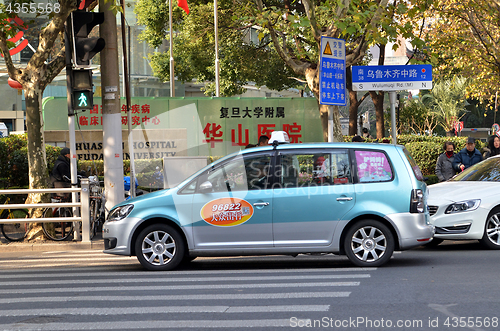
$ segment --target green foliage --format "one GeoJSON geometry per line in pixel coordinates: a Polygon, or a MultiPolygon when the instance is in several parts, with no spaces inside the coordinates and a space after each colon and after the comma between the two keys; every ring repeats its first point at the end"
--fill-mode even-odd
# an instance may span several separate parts
{"type": "Polygon", "coordinates": [[[468,104],[466,98],[466,89],[469,84],[469,80],[466,78],[455,76],[454,78],[435,84],[430,94],[427,94],[422,97],[422,102],[432,108],[432,113],[436,114],[440,125],[442,126],[445,131],[451,131],[453,128],[453,123],[460,120],[460,119],[465,113],[465,108],[468,104]]]}
{"type": "MultiPolygon", "coordinates": [[[[413,36],[412,24],[402,24],[399,16],[411,14],[406,3],[388,4],[386,10],[380,10],[379,1],[351,0],[347,8],[343,8],[343,1],[323,0],[313,3],[272,1],[263,3],[263,8],[259,8],[260,1],[243,0],[238,2],[223,0],[218,2],[220,85],[221,95],[228,96],[242,93],[244,85],[251,81],[277,91],[293,87],[300,88],[300,83],[290,77],[305,78],[305,70],[290,67],[296,65],[315,69],[319,56],[319,44],[315,34],[319,33],[326,36],[346,39],[348,53],[357,48],[361,41],[372,44],[394,42],[401,33],[417,44],[419,38],[413,36]],[[272,40],[269,25],[271,21],[278,36],[276,40],[272,40]],[[276,47],[283,48],[288,57],[278,54],[276,47]],[[375,16],[375,22],[377,26],[370,24],[375,16]]],[[[173,48],[176,76],[180,81],[189,82],[195,79],[199,82],[206,82],[205,93],[211,95],[215,89],[215,46],[213,1],[198,0],[190,2],[190,15],[186,14],[176,6],[173,7],[173,19],[175,34],[173,38],[173,48]]],[[[170,75],[169,49],[165,46],[170,37],[168,23],[169,13],[167,3],[150,0],[139,0],[134,9],[139,24],[145,27],[139,38],[157,50],[149,58],[154,75],[167,82],[170,75]]]]}
{"type": "MultiPolygon", "coordinates": [[[[407,134],[432,135],[434,130],[438,124],[437,115],[430,110],[432,109],[422,102],[422,98],[415,99],[411,98],[404,101],[400,108],[398,125],[400,133],[407,134]]],[[[390,125],[390,113],[387,113],[387,118],[390,125]]]]}
{"type": "Polygon", "coordinates": [[[10,184],[16,186],[25,186],[29,185],[29,179],[28,175],[29,171],[27,153],[27,147],[21,147],[23,148],[13,151],[9,160],[9,176],[8,176],[10,184]]]}
{"type": "Polygon", "coordinates": [[[0,177],[6,178],[11,185],[22,186],[29,181],[28,177],[27,162],[28,164],[27,155],[27,134],[22,135],[10,135],[6,137],[0,138],[0,177]]]}
{"type": "MultiPolygon", "coordinates": [[[[29,168],[27,152],[27,134],[21,135],[10,135],[6,137],[0,138],[0,177],[7,181],[9,186],[24,187],[29,186],[29,168]]],[[[45,146],[46,151],[47,169],[49,175],[55,163],[60,154],[62,147],[56,147],[49,145],[45,146]]],[[[78,161],[78,170],[87,170],[87,166],[83,161],[78,161]]]]}
{"type": "Polygon", "coordinates": [[[439,182],[439,178],[435,174],[433,175],[428,175],[424,178],[426,178],[426,184],[429,185],[435,184],[439,182]]]}
{"type": "Polygon", "coordinates": [[[405,144],[406,149],[408,150],[415,160],[419,166],[421,170],[424,175],[429,175],[435,173],[435,167],[438,156],[443,152],[442,145],[434,142],[424,141],[420,142],[409,142],[405,144]]]}
{"type": "MultiPolygon", "coordinates": [[[[218,3],[219,15],[219,52],[220,74],[220,90],[222,95],[227,96],[244,93],[243,86],[250,81],[255,82],[258,86],[267,85],[270,89],[281,90],[300,85],[297,81],[290,79],[293,74],[273,50],[268,37],[256,38],[255,31],[251,36],[251,28],[235,26],[232,19],[237,10],[232,2],[223,1],[218,3]]],[[[200,82],[206,82],[205,93],[211,96],[215,91],[215,40],[213,24],[213,2],[205,3],[190,3],[190,14],[186,16],[176,9],[174,13],[175,30],[179,32],[174,37],[174,46],[175,72],[177,77],[180,81],[187,82],[195,79],[200,82]]],[[[159,3],[148,0],[140,0],[135,8],[139,23],[145,25],[145,30],[141,33],[140,38],[146,41],[153,47],[159,47],[164,41],[170,38],[168,31],[168,9],[165,3],[159,3]]],[[[170,64],[168,48],[148,55],[154,75],[167,82],[170,78],[170,64]]]]}

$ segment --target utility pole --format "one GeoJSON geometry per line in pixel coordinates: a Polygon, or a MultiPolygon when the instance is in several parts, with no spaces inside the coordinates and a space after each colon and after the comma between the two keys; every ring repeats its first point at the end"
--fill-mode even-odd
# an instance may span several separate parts
{"type": "Polygon", "coordinates": [[[100,31],[100,37],[106,40],[106,45],[101,54],[101,83],[103,95],[102,102],[102,111],[103,117],[102,121],[103,133],[104,167],[104,186],[106,193],[106,208],[110,209],[115,205],[124,200],[123,160],[121,118],[121,109],[119,89],[119,70],[116,17],[110,7],[110,1],[99,0],[99,6],[104,14],[104,22],[101,26],[100,31]]]}

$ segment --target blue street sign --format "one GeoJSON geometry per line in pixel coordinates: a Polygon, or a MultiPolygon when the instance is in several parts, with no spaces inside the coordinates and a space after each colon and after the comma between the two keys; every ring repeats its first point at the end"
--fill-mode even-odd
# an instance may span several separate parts
{"type": "Polygon", "coordinates": [[[387,65],[385,66],[352,66],[352,82],[354,91],[388,91],[432,89],[432,65],[387,65]]]}
{"type": "Polygon", "coordinates": [[[329,105],[346,105],[345,62],[346,64],[345,51],[345,40],[335,38],[325,37],[321,36],[321,43],[320,70],[320,96],[319,100],[320,104],[329,105]]]}

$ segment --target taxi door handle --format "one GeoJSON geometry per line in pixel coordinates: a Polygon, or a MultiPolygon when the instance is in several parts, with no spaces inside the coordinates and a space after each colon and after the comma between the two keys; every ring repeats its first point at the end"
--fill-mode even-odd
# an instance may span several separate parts
{"type": "Polygon", "coordinates": [[[268,206],[269,204],[269,202],[261,202],[257,203],[254,203],[253,206],[268,206]]]}
{"type": "Polygon", "coordinates": [[[350,201],[354,198],[350,197],[340,197],[335,200],[339,201],[350,201]]]}

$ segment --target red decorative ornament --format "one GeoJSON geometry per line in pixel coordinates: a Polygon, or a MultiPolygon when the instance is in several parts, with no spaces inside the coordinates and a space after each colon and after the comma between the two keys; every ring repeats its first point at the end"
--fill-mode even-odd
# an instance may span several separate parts
{"type": "Polygon", "coordinates": [[[9,77],[8,80],[8,85],[13,88],[16,89],[20,90],[23,89],[22,85],[18,82],[14,80],[9,77]]]}

